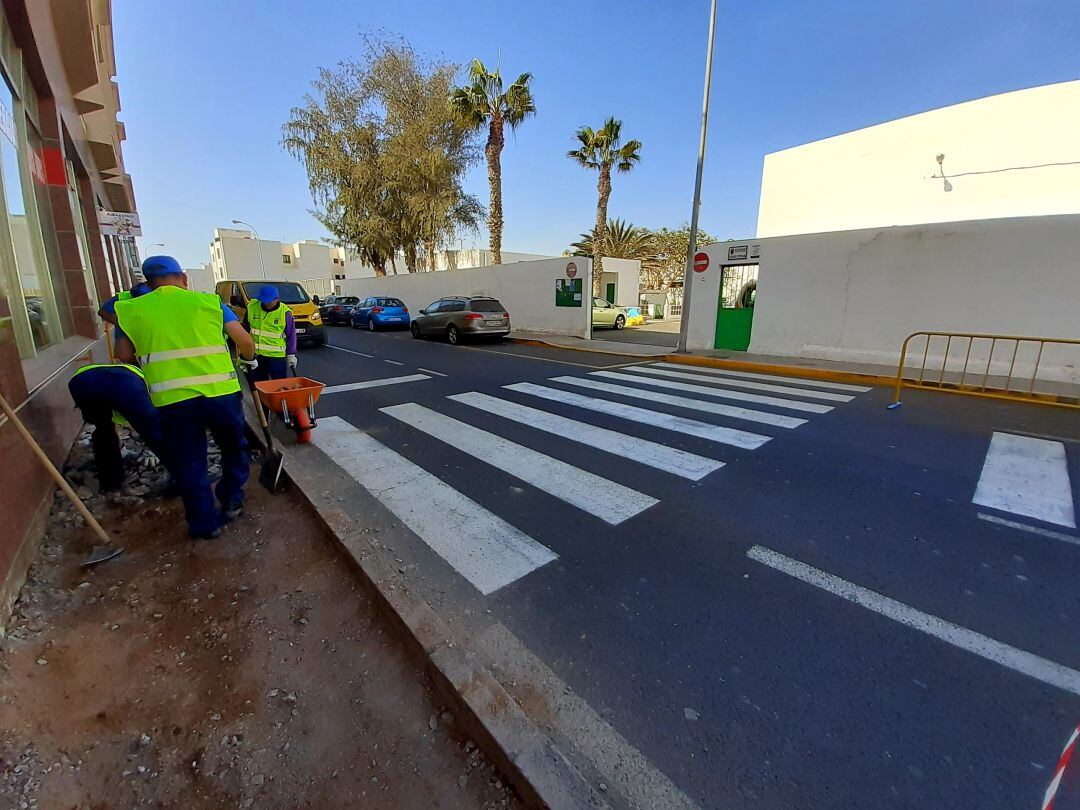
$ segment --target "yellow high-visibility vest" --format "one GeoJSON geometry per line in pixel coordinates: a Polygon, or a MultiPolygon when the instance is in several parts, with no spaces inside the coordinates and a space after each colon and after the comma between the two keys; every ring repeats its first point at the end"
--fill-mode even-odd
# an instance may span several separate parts
{"type": "Polygon", "coordinates": [[[247,310],[247,318],[255,344],[256,354],[267,357],[286,357],[286,341],[285,336],[286,316],[290,309],[284,304],[279,303],[278,307],[270,312],[266,312],[258,301],[252,301],[247,310]]]}

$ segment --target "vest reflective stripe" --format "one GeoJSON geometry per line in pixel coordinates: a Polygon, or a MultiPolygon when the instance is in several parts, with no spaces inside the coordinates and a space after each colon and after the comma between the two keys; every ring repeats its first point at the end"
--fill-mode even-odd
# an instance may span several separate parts
{"type": "Polygon", "coordinates": [[[153,404],[162,407],[199,396],[214,397],[240,392],[240,388],[223,333],[223,315],[220,299],[212,294],[194,292],[171,286],[164,286],[137,298],[117,302],[116,311],[121,328],[134,344],[136,352],[147,361],[143,368],[153,404]]]}
{"type": "Polygon", "coordinates": [[[192,348],[179,349],[156,353],[151,355],[140,356],[139,361],[144,367],[153,363],[189,357],[194,357],[221,353],[226,354],[230,354],[228,349],[224,344],[219,346],[204,346],[192,348]]]}
{"type": "Polygon", "coordinates": [[[152,384],[149,387],[151,394],[182,388],[194,386],[221,382],[237,378],[237,372],[230,372],[173,379],[164,382],[152,384]]]}
{"type": "Polygon", "coordinates": [[[145,380],[145,376],[142,370],[136,366],[123,363],[104,363],[100,364],[89,364],[81,367],[72,374],[72,378],[86,371],[99,368],[122,368],[134,373],[145,380]]]}
{"type": "Polygon", "coordinates": [[[278,307],[268,313],[256,302],[252,302],[253,306],[249,307],[247,315],[251,334],[255,340],[256,353],[266,357],[286,357],[286,342],[285,338],[286,316],[289,311],[287,306],[279,303],[278,307]]]}

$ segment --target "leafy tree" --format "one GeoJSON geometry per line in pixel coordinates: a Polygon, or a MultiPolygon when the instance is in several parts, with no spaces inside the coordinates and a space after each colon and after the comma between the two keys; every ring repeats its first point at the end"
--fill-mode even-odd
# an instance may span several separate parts
{"type": "Polygon", "coordinates": [[[593,289],[595,295],[599,295],[601,287],[602,259],[606,249],[607,208],[611,192],[611,168],[624,173],[631,171],[640,160],[641,141],[631,140],[622,145],[621,136],[622,122],[610,116],[601,128],[595,131],[588,126],[577,129],[576,137],[581,144],[579,148],[568,152],[567,156],[583,167],[598,170],[598,197],[596,223],[593,233],[594,258],[593,263],[593,289]]]}
{"type": "Polygon", "coordinates": [[[504,90],[501,76],[498,70],[491,73],[480,60],[474,59],[470,65],[468,86],[454,88],[448,95],[449,107],[464,125],[477,132],[486,125],[488,133],[485,149],[488,171],[490,198],[488,217],[489,238],[493,264],[501,264],[502,231],[504,226],[501,183],[501,155],[505,140],[504,126],[508,125],[513,130],[529,116],[535,114],[536,110],[530,87],[532,77],[530,73],[523,73],[504,90]]]}
{"type": "MultiPolygon", "coordinates": [[[[680,228],[672,230],[665,227],[655,231],[650,231],[652,243],[653,256],[642,264],[643,281],[648,289],[665,289],[671,282],[683,280],[689,252],[689,242],[690,230],[688,225],[684,223],[680,228]]],[[[718,240],[699,228],[697,242],[699,249],[718,240]]]]}
{"type": "Polygon", "coordinates": [[[430,269],[436,250],[462,230],[476,229],[482,210],[478,201],[463,191],[462,180],[467,168],[480,157],[475,135],[448,111],[445,101],[459,67],[423,60],[405,40],[385,41],[369,37],[362,60],[341,62],[335,70],[322,69],[303,105],[293,108],[283,131],[283,146],[304,164],[317,210],[312,213],[337,239],[371,263],[379,275],[385,274],[387,261],[396,269],[395,254],[402,252],[408,272],[419,270],[418,254],[426,252],[430,269]]]}

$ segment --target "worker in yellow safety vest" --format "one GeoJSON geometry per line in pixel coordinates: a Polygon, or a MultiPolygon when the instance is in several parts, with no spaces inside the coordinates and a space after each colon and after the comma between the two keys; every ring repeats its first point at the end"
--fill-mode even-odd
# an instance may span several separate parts
{"type": "Polygon", "coordinates": [[[116,302],[115,310],[119,324],[116,345],[120,361],[141,364],[151,399],[161,419],[165,461],[183,498],[190,537],[211,539],[220,535],[222,524],[238,517],[242,512],[249,463],[241,390],[225,336],[234,341],[242,365],[255,367],[254,343],[237,318],[215,295],[186,290],[186,277],[174,257],[153,255],[145,260],[141,269],[152,291],[140,297],[116,302]],[[221,451],[222,474],[213,494],[208,479],[206,434],[208,429],[221,451]]]}
{"type": "Polygon", "coordinates": [[[246,321],[254,341],[258,365],[251,373],[251,380],[256,381],[286,378],[289,367],[295,369],[297,362],[297,342],[294,319],[289,307],[281,302],[278,289],[273,284],[265,284],[259,289],[256,300],[251,301],[246,313],[246,321]]]}

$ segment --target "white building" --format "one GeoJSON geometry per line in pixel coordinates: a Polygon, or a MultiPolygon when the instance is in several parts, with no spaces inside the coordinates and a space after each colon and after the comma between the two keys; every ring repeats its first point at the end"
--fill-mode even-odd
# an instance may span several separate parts
{"type": "Polygon", "coordinates": [[[1071,81],[1001,94],[930,111],[765,155],[756,236],[761,237],[931,223],[1080,213],[1080,81],[1071,81]]]}

